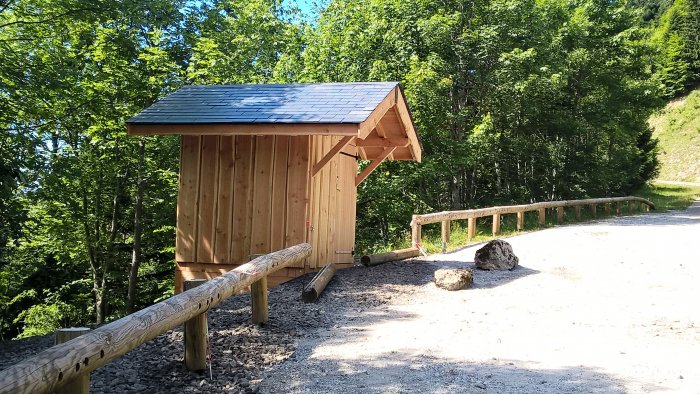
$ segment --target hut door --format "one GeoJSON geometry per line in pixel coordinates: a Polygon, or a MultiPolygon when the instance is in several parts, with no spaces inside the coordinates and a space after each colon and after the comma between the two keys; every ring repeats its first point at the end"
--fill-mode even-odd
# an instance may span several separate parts
{"type": "Polygon", "coordinates": [[[347,146],[342,153],[338,154],[337,158],[338,162],[338,169],[333,190],[336,194],[336,229],[335,255],[333,259],[334,263],[341,265],[352,265],[355,240],[356,187],[355,186],[355,177],[357,173],[357,161],[355,157],[356,148],[353,146],[347,146]]]}

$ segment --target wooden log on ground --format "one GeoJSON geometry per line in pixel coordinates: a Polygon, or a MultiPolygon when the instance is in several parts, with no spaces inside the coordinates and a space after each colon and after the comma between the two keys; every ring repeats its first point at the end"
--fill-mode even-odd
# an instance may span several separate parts
{"type": "Polygon", "coordinates": [[[337,270],[336,266],[332,263],[328,263],[317,274],[304,288],[302,292],[302,300],[307,303],[316,301],[335,274],[337,270]]]}
{"type": "Polygon", "coordinates": [[[408,248],[379,254],[371,255],[366,255],[361,257],[360,262],[365,266],[369,267],[378,265],[386,262],[393,261],[401,260],[409,258],[417,257],[420,255],[420,251],[416,248],[408,248]]]}
{"type": "Polygon", "coordinates": [[[447,245],[449,244],[450,236],[450,221],[446,220],[441,222],[441,230],[442,247],[441,249],[444,254],[447,250],[447,245]]]}
{"type": "Polygon", "coordinates": [[[539,225],[545,225],[546,221],[546,212],[545,208],[542,208],[538,209],[538,221],[539,225]]]}
{"type": "Polygon", "coordinates": [[[501,220],[501,215],[499,214],[494,214],[493,216],[492,229],[492,234],[495,236],[499,234],[500,234],[501,220]]]}
{"type": "Polygon", "coordinates": [[[517,231],[523,231],[524,229],[524,223],[525,213],[524,211],[521,211],[517,212],[517,226],[516,224],[517,231]]]}
{"type": "Polygon", "coordinates": [[[475,237],[476,233],[476,218],[474,217],[470,217],[472,218],[468,218],[468,242],[472,242],[470,241],[475,237]]]}
{"type": "MultiPolygon", "coordinates": [[[[74,379],[55,392],[57,394],[89,394],[89,387],[90,373],[79,375],[74,379]]],[[[58,345],[67,342],[72,339],[76,338],[90,331],[90,329],[85,327],[80,327],[76,328],[64,328],[60,329],[55,332],[55,345],[58,345]]],[[[78,363],[75,368],[78,369],[87,365],[85,365],[78,363]]]]}
{"type": "Polygon", "coordinates": [[[254,282],[275,271],[303,261],[310,256],[312,248],[310,244],[304,243],[265,255],[211,280],[204,284],[105,325],[60,345],[55,346],[10,367],[0,372],[0,394],[47,393],[55,391],[76,377],[90,372],[106,364],[159,335],[182,324],[186,321],[217,305],[224,300],[248,287],[254,282]],[[76,372],[75,364],[83,363],[81,368],[76,372]]]}
{"type": "MultiPolygon", "coordinates": [[[[201,371],[207,368],[207,353],[208,339],[207,335],[208,331],[207,313],[206,311],[184,322],[184,346],[185,350],[184,361],[186,368],[191,371],[201,371]]],[[[208,282],[204,279],[192,279],[184,281],[184,291],[189,290],[208,282]]]]}
{"type": "Polygon", "coordinates": [[[557,207],[557,222],[558,224],[562,224],[563,223],[564,215],[564,207],[557,207]]]}

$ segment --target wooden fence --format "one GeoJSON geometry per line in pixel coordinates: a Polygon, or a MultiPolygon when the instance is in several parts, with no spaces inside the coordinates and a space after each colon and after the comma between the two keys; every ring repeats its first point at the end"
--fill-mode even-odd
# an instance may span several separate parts
{"type": "Polygon", "coordinates": [[[641,209],[643,203],[650,208],[655,210],[655,205],[651,201],[638,197],[630,196],[626,197],[601,198],[577,200],[542,202],[522,205],[503,206],[457,211],[448,211],[419,215],[413,215],[411,223],[412,233],[412,247],[420,247],[421,239],[422,225],[441,222],[442,251],[445,252],[450,236],[450,221],[455,220],[468,220],[468,238],[469,242],[476,235],[476,218],[492,216],[492,233],[497,236],[500,232],[501,215],[508,214],[517,214],[517,231],[524,230],[525,212],[538,211],[539,215],[539,224],[545,224],[546,210],[556,208],[558,224],[563,222],[565,207],[574,207],[576,219],[581,220],[581,207],[589,207],[594,218],[597,214],[597,205],[604,204],[604,214],[609,215],[611,211],[611,204],[616,203],[616,214],[622,214],[622,203],[627,203],[628,210],[632,212],[633,204],[637,203],[637,209],[641,209]]]}
{"type": "Polygon", "coordinates": [[[98,328],[62,344],[50,348],[0,372],[0,394],[21,393],[47,393],[52,392],[72,381],[106,364],[159,335],[201,315],[226,299],[246,289],[250,285],[264,281],[267,275],[287,266],[301,262],[310,256],[312,248],[309,244],[304,243],[259,257],[219,277],[113,322],[98,328]]]}

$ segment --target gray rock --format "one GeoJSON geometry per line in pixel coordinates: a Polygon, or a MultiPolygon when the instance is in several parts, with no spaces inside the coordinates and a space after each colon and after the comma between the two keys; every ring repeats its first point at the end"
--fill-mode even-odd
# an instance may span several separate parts
{"type": "Polygon", "coordinates": [[[481,248],[476,251],[474,260],[477,268],[485,270],[513,270],[518,264],[519,259],[513,252],[511,245],[505,241],[498,239],[489,242],[481,248]]]}
{"type": "Polygon", "coordinates": [[[453,291],[471,287],[473,283],[473,274],[471,270],[467,269],[437,269],[434,274],[434,280],[437,286],[446,290],[453,291]]]}

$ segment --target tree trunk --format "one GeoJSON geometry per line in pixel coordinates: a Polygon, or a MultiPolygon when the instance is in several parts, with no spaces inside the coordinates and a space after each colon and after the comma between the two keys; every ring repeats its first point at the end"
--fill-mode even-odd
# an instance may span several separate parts
{"type": "Polygon", "coordinates": [[[145,140],[143,137],[139,144],[137,181],[136,200],[134,215],[134,239],[132,247],[132,258],[129,276],[127,303],[128,313],[133,313],[135,304],[136,293],[138,277],[138,272],[141,262],[142,219],[143,199],[145,188],[144,172],[145,140]]]}

